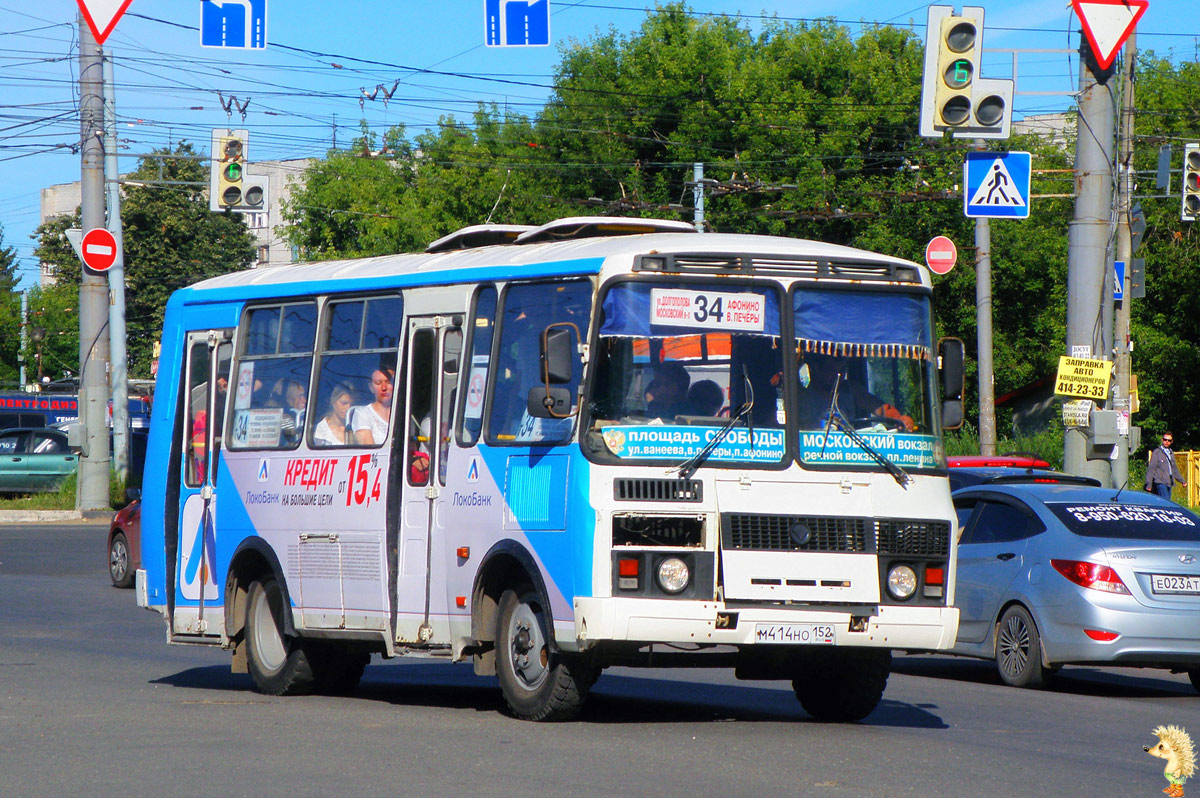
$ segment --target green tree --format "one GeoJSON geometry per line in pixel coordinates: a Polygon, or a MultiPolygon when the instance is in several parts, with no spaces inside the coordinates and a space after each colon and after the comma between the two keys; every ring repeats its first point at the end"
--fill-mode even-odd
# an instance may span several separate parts
{"type": "Polygon", "coordinates": [[[406,242],[400,204],[412,181],[412,150],[401,125],[391,129],[383,135],[383,146],[377,150],[378,137],[367,129],[364,122],[360,137],[346,150],[331,150],[326,158],[311,165],[293,187],[291,199],[283,204],[284,217],[292,225],[289,229],[290,242],[300,247],[305,259],[316,260],[339,257],[346,258],[395,253],[403,250],[406,242]]]}
{"type": "MultiPolygon", "coordinates": [[[[127,334],[130,376],[149,378],[153,344],[160,336],[165,305],[172,292],[199,280],[249,267],[255,255],[254,239],[239,214],[209,212],[206,194],[207,169],[188,142],[181,142],[172,150],[159,150],[156,157],[144,157],[128,179],[150,181],[181,181],[195,185],[145,183],[124,187],[122,206],[127,334]]],[[[38,227],[38,260],[52,266],[57,290],[77,293],[81,266],[65,236],[66,229],[79,226],[78,212],[73,216],[58,217],[38,227]]]]}
{"type": "Polygon", "coordinates": [[[18,379],[19,375],[18,357],[21,325],[20,308],[20,295],[16,288],[19,279],[16,274],[17,264],[16,250],[12,247],[4,245],[3,226],[0,224],[0,382],[12,382],[18,379]]]}

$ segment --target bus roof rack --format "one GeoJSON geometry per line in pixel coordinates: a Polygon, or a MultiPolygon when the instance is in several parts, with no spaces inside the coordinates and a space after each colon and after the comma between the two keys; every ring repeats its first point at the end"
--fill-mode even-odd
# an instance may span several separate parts
{"type": "Polygon", "coordinates": [[[682,221],[628,217],[583,216],[559,219],[523,233],[516,240],[517,245],[585,238],[655,233],[693,233],[697,232],[691,224],[682,221]]]}
{"type": "Polygon", "coordinates": [[[465,227],[436,240],[428,245],[425,250],[426,253],[436,253],[494,245],[511,244],[523,233],[537,229],[534,225],[483,224],[465,227]]]}

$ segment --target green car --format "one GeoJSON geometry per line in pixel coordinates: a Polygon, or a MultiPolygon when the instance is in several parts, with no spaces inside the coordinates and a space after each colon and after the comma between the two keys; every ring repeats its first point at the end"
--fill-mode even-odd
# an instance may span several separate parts
{"type": "Polygon", "coordinates": [[[0,493],[26,493],[56,491],[66,479],[78,469],[78,453],[69,446],[66,432],[51,428],[13,428],[0,431],[0,493]]]}

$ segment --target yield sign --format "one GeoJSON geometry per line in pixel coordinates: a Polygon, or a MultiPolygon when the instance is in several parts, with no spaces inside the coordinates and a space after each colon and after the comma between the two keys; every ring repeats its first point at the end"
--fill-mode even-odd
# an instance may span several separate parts
{"type": "Polygon", "coordinates": [[[1080,20],[1091,47],[1101,69],[1109,69],[1117,53],[1147,8],[1149,0],[1072,0],[1073,9],[1080,20]]]}
{"type": "Polygon", "coordinates": [[[133,0],[77,0],[79,7],[91,30],[98,44],[103,44],[121,16],[133,0]]]}

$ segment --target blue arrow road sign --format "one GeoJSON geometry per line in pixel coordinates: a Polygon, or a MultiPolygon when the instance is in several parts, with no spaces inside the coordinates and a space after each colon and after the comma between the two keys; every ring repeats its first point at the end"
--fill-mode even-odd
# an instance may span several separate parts
{"type": "Polygon", "coordinates": [[[266,10],[267,0],[201,0],[201,46],[240,49],[266,49],[266,10]]]}
{"type": "Polygon", "coordinates": [[[1031,155],[1027,152],[969,152],[964,167],[964,194],[965,216],[970,217],[1009,218],[1023,219],[1029,217],[1031,180],[1031,155]]]}
{"type": "Polygon", "coordinates": [[[1126,269],[1126,263],[1122,261],[1114,261],[1114,292],[1113,297],[1115,301],[1122,301],[1124,296],[1124,284],[1126,269]]]}
{"type": "Polygon", "coordinates": [[[549,45],[550,0],[485,0],[485,44],[490,47],[543,46],[549,45]]]}

